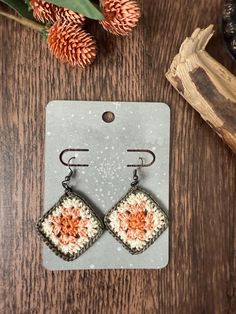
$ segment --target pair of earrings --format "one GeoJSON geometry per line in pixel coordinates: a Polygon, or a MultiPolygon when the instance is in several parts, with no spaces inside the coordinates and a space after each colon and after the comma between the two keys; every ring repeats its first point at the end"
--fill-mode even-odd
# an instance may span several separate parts
{"type": "Polygon", "coordinates": [[[37,229],[43,240],[55,254],[67,261],[71,261],[76,259],[88,249],[102,234],[105,228],[132,254],[138,254],[144,252],[164,231],[168,225],[168,218],[165,212],[154,198],[142,188],[139,187],[139,182],[138,171],[143,165],[143,160],[140,156],[142,163],[140,167],[134,170],[133,181],[129,190],[125,196],[119,200],[113,208],[109,210],[102,221],[88,202],[78,193],[73,191],[69,183],[73,173],[69,162],[76,157],[72,157],[68,162],[70,172],[62,183],[65,193],[54,206],[41,217],[37,224],[37,229]]]}

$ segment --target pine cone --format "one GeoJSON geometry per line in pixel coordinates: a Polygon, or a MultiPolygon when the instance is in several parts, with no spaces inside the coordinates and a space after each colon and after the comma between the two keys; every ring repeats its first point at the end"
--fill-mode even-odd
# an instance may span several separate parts
{"type": "Polygon", "coordinates": [[[103,12],[105,18],[102,20],[100,22],[104,29],[116,35],[124,35],[122,36],[128,35],[137,24],[140,17],[140,9],[136,1],[130,0],[101,0],[101,4],[103,12]]]}
{"type": "Polygon", "coordinates": [[[58,21],[49,29],[48,34],[48,44],[49,48],[54,55],[59,59],[64,62],[70,63],[72,65],[78,65],[84,67],[90,64],[95,60],[97,51],[96,43],[93,37],[88,33],[80,28],[77,24],[71,23],[62,23],[58,21]]]}
{"type": "Polygon", "coordinates": [[[56,5],[52,4],[42,0],[30,0],[30,5],[33,11],[33,14],[35,18],[43,23],[49,22],[54,23],[56,20],[56,15],[58,8],[56,5]]]}
{"type": "Polygon", "coordinates": [[[33,14],[36,19],[44,23],[48,22],[55,23],[55,22],[60,20],[63,22],[68,21],[66,22],[71,22],[76,23],[80,25],[84,25],[85,21],[85,17],[78,13],[73,12],[73,11],[66,8],[59,7],[55,5],[42,0],[30,0],[30,4],[33,10],[33,14]]]}

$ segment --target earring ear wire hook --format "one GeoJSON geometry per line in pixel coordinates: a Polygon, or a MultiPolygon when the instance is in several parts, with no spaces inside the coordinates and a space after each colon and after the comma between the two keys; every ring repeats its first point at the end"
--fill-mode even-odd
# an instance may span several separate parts
{"type": "Polygon", "coordinates": [[[141,165],[139,165],[138,169],[142,169],[140,168],[144,167],[144,158],[143,157],[139,157],[139,158],[141,161],[141,165]]]}
{"type": "Polygon", "coordinates": [[[73,169],[71,167],[72,165],[70,163],[72,159],[75,159],[75,157],[71,157],[68,161],[68,166],[69,172],[68,174],[62,182],[62,184],[63,188],[67,191],[71,191],[71,187],[67,184],[69,183],[71,178],[73,174],[73,169]]]}
{"type": "MultiPolygon", "coordinates": [[[[68,152],[87,152],[90,150],[88,149],[72,148],[67,148],[69,149],[65,149],[60,153],[59,158],[60,161],[63,165],[68,166],[69,166],[69,165],[68,163],[69,161],[66,163],[63,159],[64,154],[68,152]]],[[[70,164],[71,165],[70,166],[79,167],[87,167],[90,165],[86,164],[70,164]]],[[[77,158],[75,157],[71,158],[73,159],[77,158]]]]}
{"type": "Polygon", "coordinates": [[[144,158],[140,157],[138,158],[141,160],[141,164],[139,165],[138,166],[135,170],[134,168],[133,175],[133,180],[134,180],[131,184],[132,187],[134,188],[138,185],[139,181],[138,171],[144,166],[144,158]]]}
{"type": "Polygon", "coordinates": [[[75,159],[75,157],[71,157],[68,161],[68,168],[70,171],[68,175],[70,178],[72,176],[73,172],[72,167],[71,169],[72,166],[70,162],[71,162],[71,160],[75,159]]]}
{"type": "Polygon", "coordinates": [[[150,155],[151,155],[152,159],[150,162],[145,164],[144,162],[144,158],[140,157],[138,158],[142,160],[142,163],[140,164],[128,164],[127,167],[134,167],[139,168],[140,166],[143,167],[149,167],[154,164],[154,163],[156,159],[156,157],[153,151],[146,149],[128,149],[127,152],[134,152],[138,153],[138,152],[142,153],[146,153],[150,155]]]}

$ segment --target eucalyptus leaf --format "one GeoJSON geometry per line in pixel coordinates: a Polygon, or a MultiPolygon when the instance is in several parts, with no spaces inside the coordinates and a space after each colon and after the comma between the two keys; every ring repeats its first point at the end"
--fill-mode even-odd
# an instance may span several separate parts
{"type": "Polygon", "coordinates": [[[35,20],[31,11],[30,12],[28,6],[25,2],[18,0],[0,0],[0,2],[1,2],[7,5],[11,8],[15,10],[18,14],[26,18],[33,20],[35,20]]]}
{"type": "Polygon", "coordinates": [[[102,14],[97,7],[88,0],[47,0],[47,2],[54,4],[58,6],[67,8],[73,11],[81,14],[92,19],[99,20],[103,19],[103,15],[102,14]]]}

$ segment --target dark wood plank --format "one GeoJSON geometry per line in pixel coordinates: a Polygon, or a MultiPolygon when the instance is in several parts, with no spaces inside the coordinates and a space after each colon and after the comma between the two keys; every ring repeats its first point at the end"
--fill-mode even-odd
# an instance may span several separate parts
{"type": "MultiPolygon", "coordinates": [[[[91,30],[98,39],[100,51],[98,59],[92,67],[82,70],[61,64],[49,54],[46,44],[39,35],[4,18],[0,17],[1,66],[0,141],[1,145],[0,166],[0,203],[1,285],[0,312],[5,314],[64,313],[150,314],[159,313],[167,314],[204,313],[235,313],[235,250],[236,158],[232,153],[213,132],[170,86],[164,75],[182,40],[198,26],[204,27],[211,23],[218,24],[222,1],[214,0],[207,4],[204,0],[155,1],[141,0],[143,15],[139,28],[128,38],[114,38],[92,24],[91,30]],[[171,199],[171,216],[172,220],[170,237],[171,249],[169,266],[162,270],[154,271],[134,270],[49,272],[41,267],[41,244],[34,230],[34,223],[41,212],[43,196],[43,164],[45,105],[53,99],[164,101],[170,104],[172,111],[171,199]]],[[[208,50],[232,71],[236,70],[223,47],[221,38],[217,33],[208,50]]]]}

